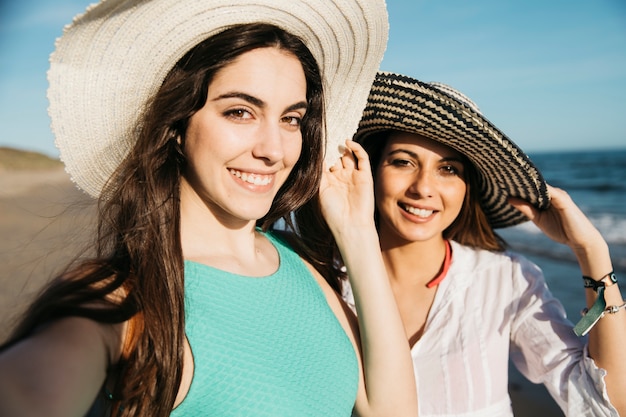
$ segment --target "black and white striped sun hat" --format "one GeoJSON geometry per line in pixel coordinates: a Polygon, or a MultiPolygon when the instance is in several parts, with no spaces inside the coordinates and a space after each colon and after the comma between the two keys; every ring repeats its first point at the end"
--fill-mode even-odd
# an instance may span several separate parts
{"type": "Polygon", "coordinates": [[[450,147],[466,156],[477,168],[482,206],[492,227],[499,228],[513,226],[529,219],[507,202],[507,197],[516,197],[526,200],[539,209],[546,209],[551,204],[545,180],[527,155],[508,137],[481,114],[477,106],[466,96],[449,86],[438,83],[427,83],[402,75],[386,72],[379,72],[371,89],[368,102],[354,139],[362,143],[373,134],[381,131],[394,130],[420,134],[450,147]]]}

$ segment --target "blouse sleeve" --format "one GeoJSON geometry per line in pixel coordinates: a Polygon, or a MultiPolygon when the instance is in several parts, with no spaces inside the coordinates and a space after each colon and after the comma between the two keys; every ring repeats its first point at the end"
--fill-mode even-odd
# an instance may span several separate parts
{"type": "Polygon", "coordinates": [[[567,319],[565,311],[560,301],[553,296],[547,286],[542,272],[535,264],[520,256],[514,256],[513,283],[514,299],[518,299],[511,327],[511,344],[510,357],[517,368],[526,378],[535,383],[543,383],[552,396],[567,416],[596,416],[620,416],[609,401],[604,380],[605,370],[597,367],[587,351],[587,339],[577,337],[573,331],[573,324],[567,319]]]}

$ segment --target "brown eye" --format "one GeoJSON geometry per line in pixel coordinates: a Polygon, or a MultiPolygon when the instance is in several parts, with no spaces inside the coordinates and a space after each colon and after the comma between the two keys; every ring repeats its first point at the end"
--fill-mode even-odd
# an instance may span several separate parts
{"type": "Polygon", "coordinates": [[[287,116],[282,119],[282,122],[284,122],[294,127],[300,127],[302,119],[300,117],[292,116],[287,116]]]}
{"type": "Polygon", "coordinates": [[[459,176],[462,174],[462,170],[453,165],[445,165],[440,168],[441,172],[446,176],[459,176]]]}
{"type": "Polygon", "coordinates": [[[403,167],[408,166],[412,163],[408,160],[404,159],[397,158],[399,159],[394,159],[390,161],[390,164],[394,166],[403,167]]]}
{"type": "Polygon", "coordinates": [[[248,119],[252,118],[252,117],[251,113],[247,110],[242,108],[237,108],[226,111],[224,114],[226,117],[236,119],[248,119]]]}

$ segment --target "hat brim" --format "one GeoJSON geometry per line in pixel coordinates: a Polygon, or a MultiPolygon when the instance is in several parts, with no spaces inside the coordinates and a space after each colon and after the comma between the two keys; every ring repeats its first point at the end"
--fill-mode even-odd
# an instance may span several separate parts
{"type": "Polygon", "coordinates": [[[51,124],[60,156],[75,183],[92,196],[98,196],[104,184],[132,147],[139,116],[149,98],[155,93],[174,64],[192,47],[209,37],[237,24],[260,22],[273,24],[301,38],[313,54],[321,70],[325,92],[327,146],[326,160],[331,164],[339,155],[337,146],[355,133],[368,93],[386,48],[388,29],[387,11],[384,0],[258,0],[252,2],[248,0],[104,0],[89,8],[66,27],[50,58],[48,99],[51,124]]]}
{"type": "Polygon", "coordinates": [[[541,210],[549,207],[550,199],[545,180],[531,160],[515,143],[471,106],[464,103],[433,85],[398,74],[379,72],[373,85],[355,140],[362,143],[374,133],[387,130],[396,130],[419,134],[448,146],[466,156],[476,166],[480,179],[481,205],[492,227],[499,228],[513,226],[529,219],[507,202],[508,197],[521,198],[541,210]]]}

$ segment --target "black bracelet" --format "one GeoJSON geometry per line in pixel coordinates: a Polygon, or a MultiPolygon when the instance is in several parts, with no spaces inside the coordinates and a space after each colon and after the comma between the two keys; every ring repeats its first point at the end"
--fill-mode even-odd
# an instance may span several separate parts
{"type": "Polygon", "coordinates": [[[613,270],[611,272],[602,277],[600,280],[595,280],[592,278],[587,276],[583,276],[584,288],[592,288],[596,293],[600,287],[607,288],[617,283],[617,279],[613,270]]]}

